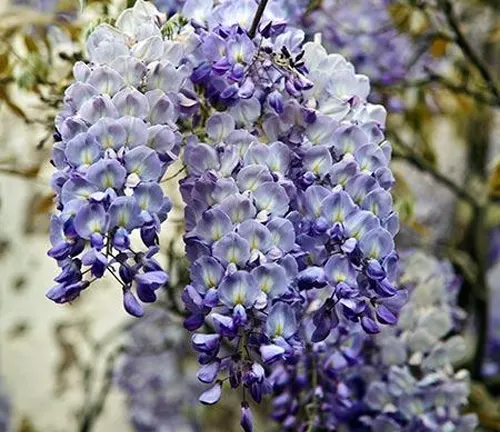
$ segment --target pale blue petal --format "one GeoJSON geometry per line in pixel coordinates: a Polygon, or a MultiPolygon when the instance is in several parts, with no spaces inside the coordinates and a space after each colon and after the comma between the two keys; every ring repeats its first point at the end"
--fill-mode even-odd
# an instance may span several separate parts
{"type": "Polygon", "coordinates": [[[88,132],[97,139],[104,149],[112,148],[117,150],[126,143],[126,131],[120,122],[121,121],[111,118],[102,118],[96,122],[93,126],[91,126],[88,132]]]}
{"type": "Polygon", "coordinates": [[[124,157],[125,165],[128,173],[136,173],[142,181],[158,181],[162,173],[162,164],[156,152],[150,148],[144,146],[140,146],[134,148],[126,153],[124,157]]]}
{"type": "Polygon", "coordinates": [[[265,254],[272,246],[272,236],[269,230],[262,224],[254,220],[247,220],[238,227],[238,234],[242,237],[247,240],[250,246],[251,250],[258,250],[265,254]]]}
{"type": "Polygon", "coordinates": [[[236,233],[230,233],[214,243],[212,250],[214,257],[218,259],[222,264],[227,265],[233,263],[240,266],[245,264],[250,257],[250,247],[248,241],[244,239],[236,233]]]}
{"type": "Polygon", "coordinates": [[[271,309],[266,321],[266,333],[269,337],[274,338],[280,337],[287,339],[294,335],[297,330],[297,322],[294,311],[290,305],[282,302],[277,302],[271,309]]]}
{"type": "Polygon", "coordinates": [[[242,271],[237,271],[223,278],[218,290],[219,298],[224,305],[231,308],[239,304],[240,304],[246,308],[251,308],[255,303],[260,293],[260,291],[253,277],[248,272],[242,271]]]}

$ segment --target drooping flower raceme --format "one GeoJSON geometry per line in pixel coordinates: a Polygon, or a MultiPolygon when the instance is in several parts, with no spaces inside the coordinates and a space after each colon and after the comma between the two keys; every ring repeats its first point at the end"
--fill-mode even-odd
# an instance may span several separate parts
{"type": "Polygon", "coordinates": [[[287,26],[279,8],[268,8],[254,36],[249,31],[258,5],[254,0],[220,2],[187,0],[180,13],[164,23],[153,5],[139,1],[118,19],[115,27],[100,24],[87,40],[91,66],[79,64],[74,69],[78,82],[67,91],[66,108],[57,121],[61,140],[55,147],[54,162],[60,171],[54,179],[62,213],[56,216],[53,254],[64,270],[50,296],[59,301],[71,300],[89,283],[81,281],[81,265],[89,266],[95,278],[117,261],[127,297],[134,282],[141,301],[155,300],[154,290],[167,281],[164,273],[152,262],[159,225],[166,215],[166,205],[148,207],[166,200],[153,190],[182,140],[187,176],[180,185],[185,204],[186,250],[190,265],[191,282],[182,293],[187,312],[185,327],[193,332],[192,343],[201,364],[197,378],[211,386],[199,399],[206,404],[217,403],[226,380],[233,388],[243,386],[242,426],[246,431],[253,429],[247,395],[259,402],[272,388],[265,369],[272,363],[296,363],[311,345],[356,327],[362,335],[378,333],[383,325],[395,323],[406,293],[394,286],[397,257],[392,239],[398,229],[398,216],[393,212],[390,191],[394,181],[388,166],[391,146],[384,138],[385,109],[366,102],[370,89],[367,77],[356,74],[352,65],[339,55],[329,55],[319,43],[304,43],[304,32],[287,26]],[[144,255],[130,251],[129,233],[138,228],[149,251],[144,255]],[[125,140],[116,137],[116,121],[126,130],[125,140]],[[80,263],[76,257],[86,248],[80,263]]]}
{"type": "MultiPolygon", "coordinates": [[[[294,247],[295,235],[292,223],[283,217],[290,210],[289,199],[285,188],[265,163],[254,163],[253,157],[260,151],[270,156],[273,151],[279,158],[281,150],[285,157],[278,169],[288,170],[287,149],[283,143],[277,143],[267,146],[257,142],[248,132],[235,131],[233,118],[226,113],[213,115],[209,120],[208,135],[217,136],[217,129],[210,127],[226,124],[228,135],[220,137],[224,140],[242,139],[251,141],[242,158],[239,147],[221,144],[218,151],[208,143],[188,142],[185,158],[190,174],[182,186],[187,205],[186,216],[187,235],[186,240],[188,256],[193,263],[191,269],[192,284],[185,289],[184,299],[191,314],[184,324],[189,330],[197,330],[208,318],[216,332],[210,334],[196,333],[193,337],[193,346],[200,354],[200,361],[203,365],[198,377],[204,382],[211,382],[226,368],[233,387],[243,382],[258,403],[263,394],[269,391],[261,364],[253,357],[260,351],[264,359],[269,361],[290,351],[297,331],[297,323],[293,305],[284,300],[295,301],[296,293],[290,288],[298,266],[291,253],[294,247]],[[237,340],[234,350],[220,354],[221,340],[237,340]],[[202,163],[203,171],[196,170],[202,163]]],[[[217,400],[203,398],[203,402],[212,403],[217,400]]]]}
{"type": "Polygon", "coordinates": [[[314,345],[298,364],[277,367],[271,376],[276,394],[273,403],[273,417],[282,423],[284,430],[300,430],[304,427],[301,404],[310,404],[315,413],[314,424],[327,430],[345,429],[351,431],[474,431],[477,423],[475,415],[462,415],[461,411],[467,402],[470,386],[468,373],[464,370],[454,371],[453,364],[462,359],[465,353],[465,342],[459,334],[466,315],[456,305],[460,282],[454,274],[449,263],[443,263],[417,250],[405,257],[400,283],[409,287],[410,300],[402,309],[399,323],[394,327],[387,327],[377,336],[362,335],[355,326],[333,335],[323,343],[314,345]]]}
{"type": "MultiPolygon", "coordinates": [[[[228,379],[232,387],[243,385],[257,402],[270,388],[262,366],[277,361],[293,361],[304,352],[306,341],[317,342],[325,339],[341,320],[370,334],[380,332],[380,325],[395,323],[405,295],[394,286],[395,255],[393,237],[398,229],[398,217],[393,211],[390,190],[394,180],[389,169],[390,145],[384,138],[385,110],[366,102],[369,86],[367,78],[356,74],[351,64],[339,55],[330,55],[317,43],[303,44],[304,32],[287,27],[278,15],[265,17],[255,38],[250,37],[247,27],[257,6],[254,1],[236,2],[227,1],[205,14],[205,24],[195,23],[200,44],[191,80],[200,89],[199,98],[204,118],[196,132],[186,140],[185,158],[188,174],[181,187],[186,206],[186,245],[191,267],[192,282],[186,289],[183,297],[190,314],[185,323],[187,328],[196,332],[191,340],[202,364],[199,376],[203,382],[216,384],[200,397],[203,403],[212,404],[219,399],[223,382],[228,379]],[[198,331],[205,322],[214,330],[207,333],[198,331]]],[[[187,3],[183,11],[188,18],[194,14],[187,3]]]]}
{"type": "Polygon", "coordinates": [[[74,299],[95,280],[109,271],[119,280],[123,288],[124,308],[132,315],[141,316],[142,308],[132,291],[133,286],[141,302],[152,302],[156,299],[155,291],[167,283],[167,275],[153,257],[158,250],[158,234],[171,206],[159,183],[170,163],[177,158],[181,139],[176,123],[179,117],[179,89],[189,72],[178,66],[175,53],[169,51],[161,36],[159,16],[149,4],[140,2],[132,9],[127,10],[118,18],[115,28],[102,23],[88,36],[87,45],[89,64],[78,62],[74,67],[75,82],[66,90],[63,110],[56,119],[56,130],[52,161],[57,170],[52,179],[52,184],[57,196],[57,212],[51,219],[51,248],[48,254],[57,260],[61,272],[56,278],[57,285],[48,292],[47,296],[56,302],[63,303],[74,299]],[[137,252],[131,245],[131,233],[138,231],[147,250],[137,252]],[[158,60],[163,57],[172,58],[173,63],[165,69],[158,60]],[[168,75],[167,80],[161,73],[168,75]]]}
{"type": "Polygon", "coordinates": [[[140,432],[162,431],[169,432],[196,430],[194,416],[187,415],[187,407],[193,407],[198,398],[199,386],[195,376],[180,373],[184,368],[188,368],[189,345],[185,344],[185,336],[182,328],[172,321],[167,311],[155,305],[146,309],[145,314],[141,320],[134,323],[127,335],[126,352],[117,371],[116,383],[126,396],[127,412],[135,431],[140,432]]]}

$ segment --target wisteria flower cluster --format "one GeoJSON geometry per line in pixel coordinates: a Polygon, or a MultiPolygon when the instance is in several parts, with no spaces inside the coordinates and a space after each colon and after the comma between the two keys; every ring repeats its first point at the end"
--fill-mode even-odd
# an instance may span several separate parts
{"type": "MultiPolygon", "coordinates": [[[[322,36],[322,41],[329,50],[340,53],[352,62],[360,73],[365,74],[380,85],[391,85],[410,79],[417,79],[428,75],[429,71],[438,67],[438,62],[418,42],[399,30],[397,25],[401,24],[401,18],[392,16],[389,8],[398,6],[398,0],[324,0],[309,13],[302,7],[302,14],[292,11],[292,16],[297,24],[307,29],[309,35],[319,32],[322,36]]],[[[392,112],[401,109],[403,101],[399,98],[392,96],[387,102],[392,112]]],[[[381,95],[378,91],[371,95],[372,100],[379,100],[381,95]]]]}
{"type": "Polygon", "coordinates": [[[326,0],[304,20],[312,26],[312,31],[319,31],[324,35],[323,39],[328,48],[334,51],[339,51],[354,63],[360,72],[381,83],[390,84],[423,72],[424,68],[430,61],[428,55],[422,53],[409,36],[399,31],[396,23],[388,10],[398,2],[393,0],[326,0]]]}
{"type": "Polygon", "coordinates": [[[186,359],[189,355],[189,345],[185,345],[184,330],[173,322],[167,311],[157,306],[152,306],[146,310],[143,318],[135,323],[128,332],[125,353],[116,375],[116,384],[127,396],[127,409],[131,423],[137,432],[196,430],[194,416],[187,415],[186,407],[193,406],[197,399],[200,386],[195,377],[188,374],[182,374],[181,370],[190,367],[186,359]]]}
{"type": "Polygon", "coordinates": [[[465,342],[459,334],[465,318],[464,313],[456,304],[460,280],[454,275],[450,264],[441,262],[423,252],[415,251],[405,256],[400,283],[407,286],[410,292],[409,302],[403,307],[398,325],[384,329],[379,335],[368,337],[362,334],[353,326],[332,336],[323,343],[317,345],[296,365],[278,366],[271,377],[276,393],[273,403],[273,417],[282,423],[284,430],[305,430],[308,426],[297,422],[305,402],[316,412],[316,425],[332,431],[341,428],[352,431],[474,431],[477,424],[477,416],[461,414],[469,394],[469,376],[466,370],[454,371],[453,364],[463,359],[466,348],[465,342]]]}
{"type": "MultiPolygon", "coordinates": [[[[158,23],[159,18],[153,6],[139,2],[134,9],[127,10],[118,18],[115,28],[101,23],[86,40],[90,64],[79,62],[74,66],[75,83],[67,89],[64,99],[64,109],[56,119],[56,131],[52,162],[58,171],[53,176],[52,184],[57,196],[58,213],[51,219],[51,249],[48,254],[57,260],[62,272],[55,278],[57,285],[48,292],[47,296],[60,304],[74,299],[95,280],[110,272],[121,282],[125,309],[132,315],[139,316],[144,312],[132,289],[143,303],[156,300],[155,291],[167,283],[167,275],[153,257],[158,252],[158,234],[171,206],[159,184],[169,164],[176,159],[180,148],[181,137],[176,122],[179,116],[177,86],[167,78],[171,68],[162,66],[159,60],[166,49],[158,23]],[[131,247],[131,234],[138,230],[146,251],[137,251],[131,247]],[[175,98],[166,95],[173,90],[175,98]]],[[[180,68],[179,76],[187,73],[180,68]]]]}
{"type": "MultiPolygon", "coordinates": [[[[190,314],[184,325],[194,332],[193,344],[202,365],[199,375],[201,381],[216,384],[201,396],[202,403],[213,404],[220,398],[223,381],[228,380],[231,387],[243,386],[257,402],[271,389],[263,366],[282,360],[291,361],[305,349],[306,341],[318,342],[325,339],[342,318],[354,323],[360,322],[365,333],[377,333],[382,325],[396,323],[401,294],[394,284],[395,255],[393,237],[398,229],[398,217],[393,211],[390,190],[394,180],[388,167],[390,148],[383,135],[385,110],[366,103],[369,87],[367,77],[356,75],[351,64],[338,55],[329,55],[318,43],[303,44],[304,32],[287,28],[280,18],[265,17],[254,39],[247,29],[258,4],[250,1],[241,3],[225,2],[215,8],[204,26],[198,26],[200,62],[193,70],[191,81],[201,88],[198,100],[207,113],[204,130],[187,138],[184,158],[189,175],[180,185],[186,205],[186,247],[191,266],[192,283],[186,288],[183,297],[190,314]],[[207,333],[197,331],[206,323],[216,331],[207,333]]],[[[249,429],[248,403],[243,401],[242,427],[249,429]]],[[[190,16],[186,6],[183,12],[190,16]]]]}
{"type": "Polygon", "coordinates": [[[57,193],[59,213],[53,217],[51,256],[57,259],[62,270],[48,296],[58,302],[70,301],[108,270],[119,279],[123,289],[125,308],[135,316],[143,313],[132,289],[143,303],[156,300],[155,291],[166,284],[168,277],[152,256],[158,251],[158,233],[170,206],[158,183],[181,148],[187,174],[180,186],[185,205],[186,254],[190,262],[191,282],[181,294],[187,313],[183,326],[193,333],[192,344],[201,365],[197,378],[211,387],[199,397],[207,406],[219,401],[224,386],[243,388],[241,425],[245,431],[253,430],[249,396],[258,402],[273,389],[267,370],[271,364],[297,364],[315,345],[338,335],[342,338],[356,327],[362,337],[379,333],[384,326],[395,324],[407,293],[395,285],[397,260],[393,238],[399,227],[390,192],[394,179],[390,170],[391,145],[384,138],[386,113],[383,107],[367,103],[370,88],[367,76],[356,74],[353,66],[340,55],[328,53],[319,43],[304,43],[304,32],[288,26],[279,8],[268,8],[259,23],[254,21],[258,4],[253,0],[219,2],[187,0],[180,12],[167,21],[152,4],[139,0],[134,7],[123,12],[114,25],[100,24],[86,41],[90,63],[75,65],[75,83],[66,91],[64,111],[58,116],[53,161],[58,170],[52,182],[57,193]],[[137,230],[147,250],[136,253],[129,236],[137,230]]]}

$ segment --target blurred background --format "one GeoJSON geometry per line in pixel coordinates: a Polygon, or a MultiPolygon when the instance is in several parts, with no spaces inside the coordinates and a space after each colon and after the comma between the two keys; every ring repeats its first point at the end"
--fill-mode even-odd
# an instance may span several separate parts
{"type": "MultiPolygon", "coordinates": [[[[229,400],[208,413],[196,404],[198,390],[188,344],[177,319],[166,314],[159,303],[142,321],[133,321],[118,305],[122,294],[112,281],[104,280],[70,305],[58,306],[47,300],[44,295],[56,273],[55,263],[45,255],[49,247],[48,222],[54,199],[49,184],[52,169],[50,159],[54,116],[61,104],[63,91],[71,82],[72,63],[84,57],[83,43],[86,31],[97,22],[114,17],[134,1],[80,0],[0,0],[0,301],[0,431],[31,432],[104,431],[147,431],[236,430],[239,414],[229,400]],[[120,355],[123,345],[130,347],[126,356],[120,355]]],[[[473,382],[468,410],[478,414],[482,430],[500,431],[500,191],[500,2],[496,0],[292,0],[282,2],[291,22],[305,29],[309,38],[318,32],[331,52],[341,52],[372,81],[372,101],[383,103],[389,111],[387,134],[393,146],[393,171],[398,183],[393,193],[402,224],[397,240],[401,251],[417,249],[450,263],[462,282],[458,303],[470,316],[465,332],[468,350],[460,365],[470,370],[473,382]]],[[[162,232],[163,258],[174,276],[172,285],[180,290],[186,278],[182,239],[182,206],[174,178],[164,183],[174,201],[174,209],[162,232]]],[[[183,0],[156,0],[157,6],[167,14],[174,14],[183,0]]],[[[273,430],[267,425],[256,430],[273,430]]]]}

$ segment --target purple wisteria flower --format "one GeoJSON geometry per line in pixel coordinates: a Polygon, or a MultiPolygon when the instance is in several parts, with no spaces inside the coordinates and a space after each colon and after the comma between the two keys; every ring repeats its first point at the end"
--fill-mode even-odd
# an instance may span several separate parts
{"type": "Polygon", "coordinates": [[[398,4],[397,0],[326,0],[308,16],[304,18],[306,26],[310,29],[311,34],[315,32],[322,32],[323,40],[328,49],[340,52],[350,60],[360,72],[381,83],[390,84],[411,76],[422,74],[425,66],[429,64],[430,57],[422,51],[409,36],[398,30],[397,25],[390,13],[390,7],[398,4]]]}
{"type": "Polygon", "coordinates": [[[197,399],[199,384],[194,376],[182,374],[182,369],[189,366],[189,347],[185,342],[185,335],[181,328],[173,322],[167,311],[155,306],[148,307],[143,318],[135,323],[127,333],[126,351],[116,372],[116,384],[126,396],[127,412],[135,431],[142,432],[165,431],[163,432],[192,431],[199,430],[196,417],[191,410],[197,399]]]}
{"type": "Polygon", "coordinates": [[[169,51],[162,38],[160,16],[151,4],[140,1],[121,14],[114,27],[104,24],[97,26],[87,39],[89,63],[77,62],[74,67],[75,82],[66,90],[63,110],[57,117],[52,163],[57,169],[52,182],[57,198],[57,212],[51,219],[51,248],[47,254],[57,260],[61,272],[55,279],[56,284],[46,296],[59,304],[72,301],[95,280],[109,272],[121,283],[125,310],[135,316],[141,316],[143,312],[140,302],[153,302],[156,298],[156,291],[168,283],[168,277],[154,257],[158,250],[158,234],[171,206],[159,183],[170,163],[176,159],[180,150],[181,136],[176,123],[182,115],[178,92],[189,73],[185,66],[179,64],[175,54],[169,51]],[[145,249],[138,251],[131,237],[135,230],[139,232],[145,249]]]}
{"type": "Polygon", "coordinates": [[[164,12],[169,16],[171,16],[179,12],[182,8],[186,0],[154,0],[153,2],[158,9],[159,11],[164,12]]]}
{"type": "Polygon", "coordinates": [[[323,342],[313,345],[297,364],[277,365],[271,377],[275,394],[272,413],[273,418],[282,424],[283,430],[306,430],[308,426],[301,410],[304,404],[308,404],[313,415],[308,420],[322,430],[377,431],[474,431],[478,422],[475,415],[462,415],[461,410],[466,405],[470,389],[469,375],[466,370],[454,371],[453,364],[463,359],[466,349],[465,341],[460,335],[465,317],[464,313],[456,304],[460,282],[454,274],[449,263],[443,263],[419,250],[405,256],[400,283],[409,287],[410,300],[403,308],[397,326],[385,328],[378,336],[365,335],[359,328],[341,323],[338,330],[323,342]]]}
{"type": "MultiPolygon", "coordinates": [[[[305,29],[309,38],[321,33],[322,42],[329,51],[340,53],[353,63],[358,72],[368,75],[371,80],[382,86],[396,84],[409,79],[419,79],[427,76],[431,70],[439,67],[438,60],[430,55],[424,44],[399,29],[400,19],[391,13],[391,7],[398,7],[398,0],[324,0],[307,12],[307,5],[298,8],[290,8],[290,16],[297,26],[305,29]]],[[[396,95],[387,95],[378,90],[369,95],[372,101],[386,100],[391,111],[399,111],[406,102],[396,95]]]]}
{"type": "Polygon", "coordinates": [[[330,54],[318,43],[304,43],[304,31],[286,26],[285,15],[274,1],[264,13],[255,35],[249,31],[258,7],[256,0],[219,2],[187,0],[179,13],[165,23],[153,4],[141,1],[121,14],[114,27],[103,23],[87,38],[90,66],[79,62],[75,67],[76,83],[66,91],[65,108],[57,120],[59,142],[55,145],[53,161],[58,170],[53,183],[58,194],[60,214],[55,217],[52,254],[64,270],[50,296],[57,301],[70,301],[94,279],[82,278],[82,265],[96,278],[118,265],[127,309],[138,316],[142,311],[130,288],[134,287],[141,302],[155,301],[155,291],[166,283],[167,276],[153,259],[159,225],[165,218],[169,205],[156,185],[182,145],[187,176],[180,182],[185,208],[185,243],[191,278],[182,295],[186,310],[184,325],[192,333],[192,344],[200,363],[198,379],[209,386],[199,399],[205,405],[217,404],[225,387],[242,388],[241,425],[245,431],[253,430],[249,398],[258,403],[273,390],[268,371],[271,365],[296,365],[314,345],[337,336],[341,340],[356,328],[361,339],[395,323],[407,293],[395,285],[397,258],[393,238],[399,227],[390,192],[394,179],[389,168],[391,147],[384,137],[386,109],[366,102],[370,88],[367,76],[356,74],[353,65],[338,54],[330,54]],[[130,233],[137,229],[149,251],[140,254],[131,250],[130,233]]]}
{"type": "MultiPolygon", "coordinates": [[[[353,66],[339,55],[329,55],[320,44],[304,42],[304,32],[291,28],[272,10],[263,19],[254,38],[247,32],[258,3],[228,1],[210,10],[206,3],[187,2],[182,12],[190,19],[200,45],[188,60],[194,65],[190,79],[197,89],[200,111],[193,115],[193,134],[186,138],[184,157],[188,175],[182,182],[181,190],[186,206],[186,251],[191,264],[191,284],[184,290],[183,299],[189,313],[184,326],[194,332],[192,342],[201,362],[200,379],[212,385],[199,399],[207,405],[217,403],[226,382],[233,388],[243,386],[244,403],[248,394],[258,403],[271,389],[265,368],[276,362],[295,363],[310,343],[318,343],[345,328],[355,327],[367,334],[378,333],[384,325],[394,325],[406,294],[394,285],[397,260],[393,238],[398,229],[398,216],[393,210],[390,192],[394,179],[388,166],[391,148],[384,138],[385,109],[365,102],[369,92],[368,78],[355,73],[353,66]]],[[[242,423],[247,425],[250,417],[244,404],[242,423]]]]}

